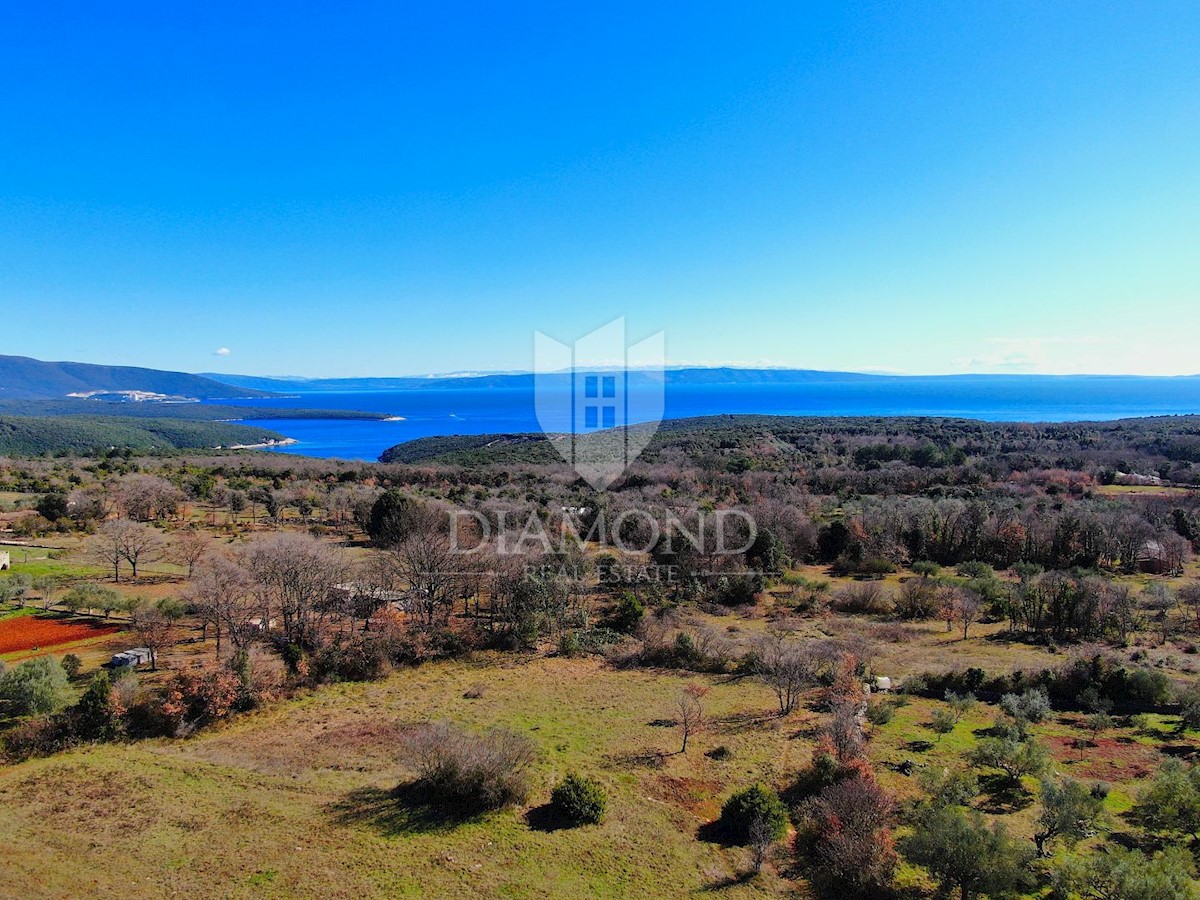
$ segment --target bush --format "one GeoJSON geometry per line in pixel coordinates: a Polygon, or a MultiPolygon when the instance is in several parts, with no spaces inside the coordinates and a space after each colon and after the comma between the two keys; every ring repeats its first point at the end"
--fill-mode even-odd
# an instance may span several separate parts
{"type": "Polygon", "coordinates": [[[1151,782],[1142,790],[1133,811],[1134,818],[1152,834],[1180,839],[1200,831],[1200,768],[1187,766],[1177,759],[1167,759],[1160,767],[1151,782]]]}
{"type": "Polygon", "coordinates": [[[978,561],[967,561],[959,564],[956,570],[957,574],[961,577],[972,579],[991,579],[995,577],[995,573],[990,565],[984,562],[978,561]]]}
{"type": "Polygon", "coordinates": [[[939,881],[944,895],[956,888],[963,898],[983,894],[993,897],[1007,896],[1031,888],[1033,880],[1027,868],[1034,854],[1033,848],[1026,842],[1016,840],[1008,834],[1003,823],[989,824],[977,810],[964,811],[954,806],[930,806],[917,817],[914,830],[901,841],[901,850],[910,863],[924,867],[939,881]]]}
{"type": "Polygon", "coordinates": [[[702,660],[702,656],[697,647],[694,638],[690,633],[682,631],[676,635],[673,651],[674,658],[677,666],[690,669],[698,667],[702,660]]]}
{"type": "Polygon", "coordinates": [[[65,706],[69,699],[68,675],[58,661],[48,657],[41,657],[24,662],[0,676],[0,703],[5,704],[12,715],[20,716],[34,714],[53,713],[65,706]]]}
{"type": "Polygon", "coordinates": [[[1185,847],[1173,847],[1152,856],[1120,846],[1112,846],[1096,854],[1067,856],[1061,859],[1051,873],[1052,899],[1083,896],[1120,898],[1124,900],[1196,900],[1200,893],[1193,879],[1195,865],[1191,854],[1185,847]]]}
{"type": "Polygon", "coordinates": [[[741,606],[753,604],[756,599],[756,595],[764,589],[765,585],[763,577],[757,574],[744,575],[721,576],[718,581],[712,597],[715,602],[724,606],[741,606]]]}
{"type": "Polygon", "coordinates": [[[559,638],[558,647],[558,652],[560,656],[571,657],[579,656],[583,651],[583,646],[578,633],[574,631],[568,631],[562,633],[559,638]]]}
{"type": "Polygon", "coordinates": [[[879,726],[888,724],[894,718],[894,706],[888,702],[875,702],[868,705],[867,718],[872,725],[879,726]]]}
{"type": "Polygon", "coordinates": [[[756,838],[756,832],[764,828],[771,841],[780,839],[786,830],[787,820],[787,810],[777,794],[765,785],[757,784],[732,795],[723,806],[719,822],[721,832],[727,839],[736,844],[746,845],[756,838]]]}
{"type": "Polygon", "coordinates": [[[929,768],[923,771],[918,777],[919,783],[928,796],[930,805],[938,807],[951,806],[967,806],[979,793],[978,779],[970,772],[961,770],[929,768]]]}
{"type": "Polygon", "coordinates": [[[607,797],[602,785],[594,779],[569,773],[564,780],[553,789],[551,799],[554,810],[562,819],[574,826],[599,823],[604,819],[607,797]]]}
{"type": "Polygon", "coordinates": [[[62,659],[61,664],[68,677],[72,679],[76,677],[82,667],[82,661],[80,657],[72,653],[68,653],[62,659]]]}
{"type": "Polygon", "coordinates": [[[921,578],[910,578],[903,583],[893,600],[894,612],[899,618],[909,620],[920,620],[929,619],[937,613],[940,606],[939,583],[923,574],[921,578]]]}
{"type": "Polygon", "coordinates": [[[237,675],[225,667],[209,667],[178,672],[168,686],[162,705],[162,713],[174,723],[176,730],[188,730],[228,716],[235,710],[242,694],[242,684],[237,675]]]}
{"type": "Polygon", "coordinates": [[[643,605],[636,595],[630,592],[623,593],[614,610],[611,618],[612,628],[617,631],[627,634],[631,634],[636,630],[644,615],[645,610],[643,605]]]}
{"type": "Polygon", "coordinates": [[[316,682],[366,682],[380,680],[392,671],[391,657],[394,648],[391,640],[385,636],[357,634],[322,648],[311,660],[310,675],[316,682]]]}
{"type": "Polygon", "coordinates": [[[892,602],[888,591],[880,584],[876,582],[851,583],[837,591],[832,597],[831,604],[836,610],[847,613],[870,614],[882,613],[891,608],[892,602]]]}
{"type": "Polygon", "coordinates": [[[3,745],[6,757],[13,762],[19,762],[34,756],[46,756],[66,749],[72,745],[72,734],[63,716],[34,716],[3,732],[3,745]]]}
{"type": "Polygon", "coordinates": [[[1200,730],[1200,687],[1193,685],[1180,692],[1177,698],[1180,705],[1180,730],[1200,730]]]}
{"type": "Polygon", "coordinates": [[[1003,711],[1018,721],[1040,723],[1050,715],[1051,709],[1049,698],[1044,688],[1033,688],[1021,694],[1009,693],[1002,696],[1000,705],[1003,711]]]}
{"type": "Polygon", "coordinates": [[[105,741],[115,739],[122,731],[121,708],[115,697],[112,682],[107,672],[102,672],[93,678],[88,688],[71,712],[72,727],[77,737],[84,740],[105,741]]]}
{"type": "Polygon", "coordinates": [[[1163,672],[1127,668],[1114,657],[1099,654],[1091,657],[1079,657],[1066,664],[1049,678],[1048,690],[1052,698],[1064,708],[1079,708],[1079,698],[1088,695],[1108,703],[1113,711],[1129,713],[1153,711],[1169,702],[1172,694],[1172,684],[1163,672]],[[1088,694],[1090,688],[1095,694],[1088,694]]]}
{"type": "Polygon", "coordinates": [[[482,734],[473,734],[443,721],[419,725],[411,730],[401,739],[402,760],[417,773],[416,785],[430,793],[431,799],[473,809],[492,810],[525,801],[530,790],[529,771],[536,758],[536,748],[528,738],[506,729],[494,728],[482,734]]]}
{"type": "Polygon", "coordinates": [[[894,806],[892,800],[878,785],[868,773],[845,779],[826,788],[804,808],[804,826],[796,849],[812,863],[814,880],[830,893],[842,892],[855,897],[872,896],[890,884],[896,864],[890,825],[894,806]]]}

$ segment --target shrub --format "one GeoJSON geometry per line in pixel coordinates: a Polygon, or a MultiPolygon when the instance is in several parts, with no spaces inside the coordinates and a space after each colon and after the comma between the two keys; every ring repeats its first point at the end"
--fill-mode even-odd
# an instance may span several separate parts
{"type": "Polygon", "coordinates": [[[110,677],[107,672],[102,672],[93,678],[88,688],[71,712],[72,727],[76,735],[83,740],[106,741],[117,737],[122,729],[122,708],[115,695],[110,677]]]}
{"type": "Polygon", "coordinates": [[[894,718],[894,706],[889,702],[873,702],[868,706],[867,715],[867,719],[872,725],[879,726],[888,724],[894,718]]]}
{"type": "Polygon", "coordinates": [[[324,647],[312,657],[310,672],[312,678],[317,682],[340,681],[362,682],[380,680],[392,671],[391,655],[395,648],[390,639],[384,636],[357,634],[324,647]]]}
{"type": "Polygon", "coordinates": [[[910,862],[924,867],[939,881],[944,892],[957,888],[964,898],[983,893],[989,896],[1007,896],[1033,886],[1027,867],[1034,852],[1032,847],[1009,836],[1002,822],[989,825],[980,813],[948,807],[928,807],[917,819],[913,832],[901,841],[901,851],[910,862]]]}
{"type": "Polygon", "coordinates": [[[3,732],[3,745],[6,757],[15,763],[32,757],[49,755],[68,748],[72,742],[71,732],[63,716],[49,716],[43,715],[29,718],[3,732]]]}
{"type": "Polygon", "coordinates": [[[1158,671],[1125,668],[1115,657],[1098,654],[1093,656],[1073,659],[1048,678],[1048,689],[1052,698],[1066,708],[1078,708],[1081,697],[1095,697],[1115,711],[1131,713],[1153,711],[1171,700],[1172,686],[1166,675],[1158,671]]]}
{"type": "Polygon", "coordinates": [[[82,660],[76,654],[68,653],[61,659],[61,664],[69,679],[75,678],[82,667],[82,660]]]}
{"type": "Polygon", "coordinates": [[[978,779],[969,771],[931,768],[922,772],[918,777],[919,783],[928,795],[930,805],[939,807],[950,806],[967,806],[979,793],[978,779]]]}
{"type": "Polygon", "coordinates": [[[1033,688],[1021,694],[1009,693],[1002,696],[1000,704],[1003,711],[1017,720],[1026,722],[1039,723],[1049,716],[1051,709],[1049,698],[1044,688],[1033,688]]]}
{"type": "Polygon", "coordinates": [[[1072,855],[1061,859],[1051,873],[1052,892],[1049,897],[1055,899],[1078,896],[1116,898],[1123,900],[1197,900],[1200,892],[1192,877],[1195,867],[1191,853],[1185,847],[1172,847],[1151,857],[1140,852],[1117,845],[1091,855],[1072,855]]]}
{"type": "Polygon", "coordinates": [[[952,711],[944,709],[935,709],[932,714],[928,727],[940,736],[951,733],[959,720],[952,711]]]}
{"type": "Polygon", "coordinates": [[[1189,729],[1200,730],[1200,689],[1193,684],[1181,692],[1177,698],[1180,704],[1180,731],[1189,729]]]}
{"type": "Polygon", "coordinates": [[[556,813],[565,821],[575,826],[598,823],[603,820],[606,808],[607,796],[601,784],[595,779],[571,773],[552,790],[551,802],[556,813]]]}
{"type": "Polygon", "coordinates": [[[689,632],[681,631],[676,636],[673,649],[675,664],[681,668],[686,668],[690,669],[698,667],[702,660],[702,656],[696,645],[695,639],[689,632]]]}
{"type": "Polygon", "coordinates": [[[880,583],[870,581],[846,585],[832,596],[831,604],[836,610],[849,613],[868,614],[883,613],[891,607],[891,599],[889,593],[880,583]]]}
{"type": "Polygon", "coordinates": [[[814,876],[829,889],[844,891],[855,897],[867,896],[890,884],[896,863],[890,825],[893,809],[893,801],[867,772],[826,787],[805,809],[807,840],[800,841],[797,846],[816,864],[814,876]]]}
{"type": "Polygon", "coordinates": [[[187,730],[227,716],[234,711],[242,693],[242,684],[236,674],[223,667],[211,667],[177,672],[168,687],[162,705],[162,712],[179,729],[187,730]]]}
{"type": "Polygon", "coordinates": [[[53,713],[62,708],[69,700],[68,676],[58,661],[48,657],[41,657],[24,662],[0,676],[0,701],[6,704],[10,713],[19,716],[33,714],[53,713]]]}
{"type": "Polygon", "coordinates": [[[611,619],[613,629],[628,634],[632,634],[641,622],[645,611],[643,604],[636,595],[630,592],[625,592],[621,596],[613,612],[611,619]]]}
{"type": "Polygon", "coordinates": [[[720,829],[726,838],[735,844],[746,845],[756,838],[756,833],[765,827],[766,833],[772,841],[780,839],[786,830],[787,820],[787,810],[777,794],[765,785],[756,784],[731,796],[724,804],[719,821],[720,829]]]}
{"type": "Polygon", "coordinates": [[[574,631],[567,631],[560,634],[558,645],[558,654],[567,657],[574,657],[580,655],[583,651],[583,647],[578,633],[574,631]]]}
{"type": "Polygon", "coordinates": [[[893,600],[894,610],[898,617],[909,620],[922,620],[931,618],[938,610],[940,606],[939,583],[928,577],[922,577],[909,579],[903,583],[893,600]]]}
{"type": "Polygon", "coordinates": [[[990,565],[984,562],[978,561],[967,561],[959,564],[956,570],[957,574],[961,577],[973,579],[989,579],[994,578],[995,573],[990,565]]]}
{"type": "Polygon", "coordinates": [[[1196,834],[1200,829],[1200,769],[1188,766],[1173,758],[1167,760],[1161,765],[1150,784],[1143,789],[1133,811],[1134,816],[1151,834],[1180,838],[1196,834]]]}
{"type": "Polygon", "coordinates": [[[762,576],[757,574],[745,575],[721,576],[712,595],[714,601],[724,606],[742,606],[755,603],[756,595],[764,589],[764,580],[762,576]]]}
{"type": "Polygon", "coordinates": [[[416,783],[438,801],[481,810],[493,810],[524,801],[530,791],[529,771],[536,758],[536,748],[528,738],[506,729],[495,728],[481,734],[473,734],[443,721],[421,724],[411,730],[401,739],[402,760],[417,773],[416,783]]]}

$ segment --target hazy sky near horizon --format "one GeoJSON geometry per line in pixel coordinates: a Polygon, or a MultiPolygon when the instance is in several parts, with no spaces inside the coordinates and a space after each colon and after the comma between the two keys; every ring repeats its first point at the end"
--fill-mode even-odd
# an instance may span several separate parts
{"type": "Polygon", "coordinates": [[[1200,3],[564,3],[120,4],[4,4],[0,22],[0,353],[196,371],[340,376],[531,368],[535,329],[567,342],[623,314],[631,342],[663,329],[669,359],[677,363],[763,365],[893,372],[1199,373],[1200,308],[1200,3]]]}

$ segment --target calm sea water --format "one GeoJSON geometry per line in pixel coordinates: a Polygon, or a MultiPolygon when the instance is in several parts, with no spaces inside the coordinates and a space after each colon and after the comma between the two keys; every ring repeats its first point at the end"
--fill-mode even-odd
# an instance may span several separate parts
{"type": "MultiPolygon", "coordinates": [[[[965,376],[949,378],[909,378],[859,382],[825,381],[785,384],[667,385],[666,418],[739,413],[791,415],[898,415],[967,417],[992,421],[1073,421],[1200,413],[1200,378],[1161,379],[1065,377],[1058,378],[965,376]]],[[[244,402],[256,406],[366,410],[401,417],[399,421],[266,420],[250,422],[282,433],[298,441],[277,452],[372,461],[389,446],[416,438],[438,435],[526,432],[543,430],[535,415],[531,391],[523,388],[472,388],[353,393],[306,393],[292,397],[244,402]]],[[[566,419],[549,424],[548,430],[568,430],[566,419]]]]}

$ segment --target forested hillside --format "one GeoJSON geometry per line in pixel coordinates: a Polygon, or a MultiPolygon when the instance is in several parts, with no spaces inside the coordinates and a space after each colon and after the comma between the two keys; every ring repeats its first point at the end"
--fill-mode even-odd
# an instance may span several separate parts
{"type": "Polygon", "coordinates": [[[72,393],[102,391],[140,391],[199,399],[241,398],[267,396],[263,391],[231,386],[198,375],[133,367],[108,366],[71,362],[48,362],[25,357],[0,355],[0,399],[63,398],[72,393]]]}
{"type": "MultiPolygon", "coordinates": [[[[797,470],[816,490],[833,485],[866,493],[908,492],[941,486],[978,484],[998,475],[1033,468],[1087,470],[1101,480],[1115,478],[1118,473],[1135,473],[1180,484],[1200,484],[1200,417],[1188,416],[1054,424],[998,423],[946,418],[812,417],[732,415],[664,421],[640,459],[640,466],[687,461],[713,470],[735,472],[797,470]]],[[[559,460],[551,441],[566,439],[559,435],[516,434],[426,437],[390,448],[380,457],[383,462],[475,465],[544,464],[559,460]]]]}
{"type": "Polygon", "coordinates": [[[162,451],[238,446],[285,440],[281,434],[260,428],[226,423],[114,417],[34,417],[0,416],[0,455],[27,456],[46,454],[79,454],[116,448],[162,451]]]}
{"type": "Polygon", "coordinates": [[[37,399],[15,400],[0,400],[0,415],[25,416],[112,416],[130,418],[182,419],[194,421],[224,421],[246,419],[327,419],[334,420],[357,419],[384,419],[386,414],[362,411],[229,405],[212,403],[110,403],[84,399],[68,398],[59,400],[37,399]]]}

